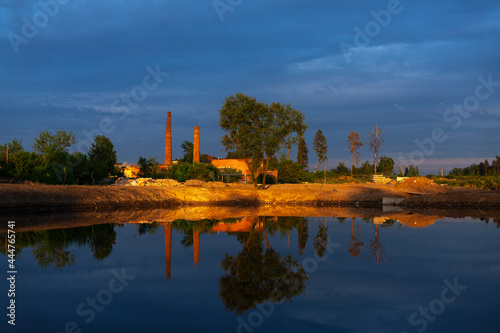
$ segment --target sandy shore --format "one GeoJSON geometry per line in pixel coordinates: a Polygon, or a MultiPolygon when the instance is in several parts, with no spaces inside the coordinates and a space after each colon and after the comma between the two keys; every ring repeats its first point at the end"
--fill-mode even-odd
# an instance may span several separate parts
{"type": "Polygon", "coordinates": [[[80,211],[101,211],[123,209],[175,208],[185,206],[236,206],[251,207],[279,205],[283,206],[381,208],[383,198],[399,198],[399,206],[403,208],[422,209],[436,208],[447,209],[500,209],[500,192],[461,188],[451,188],[439,186],[424,178],[416,178],[397,185],[387,184],[333,184],[329,185],[313,184],[296,184],[272,185],[264,190],[256,190],[252,185],[236,185],[216,187],[210,185],[202,186],[66,186],[11,184],[0,184],[0,210],[4,213],[18,213],[80,211]]]}

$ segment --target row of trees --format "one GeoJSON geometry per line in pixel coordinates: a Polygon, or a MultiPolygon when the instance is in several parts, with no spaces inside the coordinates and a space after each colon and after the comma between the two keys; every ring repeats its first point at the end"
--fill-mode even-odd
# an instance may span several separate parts
{"type": "MultiPolygon", "coordinates": [[[[225,132],[221,142],[228,154],[228,158],[240,158],[245,159],[250,170],[252,183],[256,184],[258,173],[266,174],[275,157],[278,162],[277,155],[281,147],[286,150],[286,157],[280,160],[290,160],[290,149],[294,144],[298,144],[297,164],[303,172],[307,172],[308,166],[308,149],[303,136],[307,127],[304,123],[304,116],[302,112],[294,109],[289,105],[285,105],[275,102],[269,105],[258,101],[254,98],[241,93],[237,93],[226,98],[219,112],[219,125],[225,132]]],[[[326,166],[328,146],[321,129],[316,132],[313,143],[313,147],[318,157],[318,172],[323,167],[326,183],[326,166]]],[[[374,169],[377,173],[377,156],[383,143],[383,137],[385,130],[377,126],[373,132],[367,132],[367,144],[374,154],[374,169]]],[[[358,133],[352,131],[348,138],[348,147],[351,153],[351,175],[354,175],[354,156],[358,164],[360,159],[359,149],[363,146],[358,133]]],[[[288,162],[285,169],[297,169],[288,162]]],[[[265,186],[267,176],[263,178],[263,185],[265,186]]]]}
{"type": "MultiPolygon", "coordinates": [[[[318,165],[317,170],[320,171],[322,163],[323,165],[324,175],[326,183],[326,162],[328,159],[327,155],[328,145],[325,137],[320,128],[316,133],[313,142],[313,147],[317,155],[318,161],[318,165]]],[[[359,150],[364,144],[361,140],[359,135],[356,131],[351,131],[347,139],[348,143],[348,148],[351,155],[351,177],[354,175],[355,164],[360,164],[360,154],[359,150]]],[[[377,126],[373,132],[367,132],[367,139],[366,143],[374,153],[374,172],[377,173],[377,156],[384,141],[383,136],[385,130],[377,126]]],[[[307,154],[308,150],[305,142],[303,138],[299,139],[297,162],[301,164],[306,170],[308,166],[307,163],[303,163],[303,161],[308,161],[307,154]]],[[[380,163],[384,162],[382,159],[380,163]]],[[[392,172],[392,166],[391,168],[391,174],[392,172]]]]}
{"type": "MultiPolygon", "coordinates": [[[[376,126],[373,132],[366,131],[367,139],[366,143],[373,152],[374,154],[374,173],[377,173],[377,155],[384,141],[383,137],[385,130],[377,126],[376,126]]],[[[359,134],[355,131],[351,131],[347,139],[349,149],[351,156],[351,176],[353,176],[353,170],[354,162],[359,165],[360,161],[360,154],[359,149],[365,144],[361,142],[359,134]]],[[[327,146],[326,139],[320,129],[318,130],[313,141],[313,145],[318,157],[318,172],[320,169],[320,164],[325,162],[327,159],[326,152],[327,154],[327,146]]]]}
{"type": "Polygon", "coordinates": [[[76,143],[75,133],[67,132],[63,129],[56,129],[54,133],[45,130],[35,139],[32,152],[25,151],[21,141],[15,139],[10,143],[0,145],[0,177],[9,178],[17,178],[37,182],[42,182],[50,184],[97,184],[103,182],[107,177],[119,173],[113,168],[116,161],[116,153],[112,142],[106,137],[102,135],[96,136],[90,148],[86,154],[79,152],[68,153],[70,146],[76,143]]]}
{"type": "Polygon", "coordinates": [[[500,156],[496,156],[496,158],[490,164],[487,159],[485,161],[478,164],[473,164],[467,167],[463,168],[455,168],[450,171],[448,175],[455,176],[477,176],[500,175],[500,156]]]}

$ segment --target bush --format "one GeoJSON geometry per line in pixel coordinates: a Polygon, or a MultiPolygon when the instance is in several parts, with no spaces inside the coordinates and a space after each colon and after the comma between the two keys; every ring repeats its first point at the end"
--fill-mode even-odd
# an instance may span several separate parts
{"type": "Polygon", "coordinates": [[[488,190],[496,190],[500,187],[497,186],[499,185],[494,182],[491,180],[489,179],[484,182],[483,189],[488,190]]]}
{"type": "Polygon", "coordinates": [[[339,162],[338,167],[337,165],[336,171],[338,174],[345,175],[350,175],[350,169],[347,168],[343,162],[339,162]]]}
{"type": "Polygon", "coordinates": [[[151,157],[147,159],[143,157],[139,157],[138,163],[140,170],[138,174],[139,177],[147,177],[156,178],[158,173],[159,173],[159,163],[156,158],[157,157],[151,157]]]}
{"type": "MultiPolygon", "coordinates": [[[[266,175],[266,185],[269,185],[276,184],[276,178],[270,175],[266,175]]],[[[262,184],[263,182],[264,176],[263,174],[259,174],[259,176],[257,178],[257,183],[262,184]]]]}
{"type": "Polygon", "coordinates": [[[194,179],[206,181],[214,181],[218,173],[218,169],[214,166],[212,164],[198,163],[193,164],[185,162],[181,162],[170,166],[165,174],[167,178],[174,179],[180,182],[183,182],[190,179],[194,179]]]}
{"type": "MultiPolygon", "coordinates": [[[[278,164],[277,168],[278,172],[278,176],[280,183],[299,183],[307,179],[301,165],[297,163],[290,160],[283,160],[278,164]]],[[[266,178],[266,184],[268,183],[266,178]]]]}

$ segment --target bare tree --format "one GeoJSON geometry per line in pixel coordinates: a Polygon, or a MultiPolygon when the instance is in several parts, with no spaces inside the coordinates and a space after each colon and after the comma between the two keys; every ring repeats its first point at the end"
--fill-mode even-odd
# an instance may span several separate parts
{"type": "Polygon", "coordinates": [[[372,132],[367,131],[367,143],[369,147],[374,153],[374,161],[375,173],[377,173],[377,155],[384,141],[383,137],[385,130],[377,126],[376,126],[374,131],[372,132]]]}
{"type": "Polygon", "coordinates": [[[377,264],[381,262],[381,261],[385,261],[384,251],[384,247],[381,243],[378,237],[378,225],[374,223],[375,229],[375,235],[374,233],[375,238],[370,241],[370,247],[369,254],[367,254],[371,257],[374,257],[377,264]]]}
{"type": "Polygon", "coordinates": [[[356,158],[356,163],[357,165],[360,161],[360,154],[359,149],[363,144],[360,140],[359,134],[357,132],[351,131],[349,136],[348,137],[348,146],[351,153],[351,178],[353,175],[353,157],[355,154],[356,158]]]}

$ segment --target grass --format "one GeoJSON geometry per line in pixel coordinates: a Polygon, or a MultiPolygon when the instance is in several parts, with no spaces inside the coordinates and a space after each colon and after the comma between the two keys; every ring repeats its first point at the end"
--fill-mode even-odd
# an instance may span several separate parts
{"type": "Polygon", "coordinates": [[[489,190],[500,190],[500,175],[482,176],[449,176],[443,177],[431,175],[426,177],[431,179],[437,184],[444,184],[450,186],[475,188],[489,190]]]}

